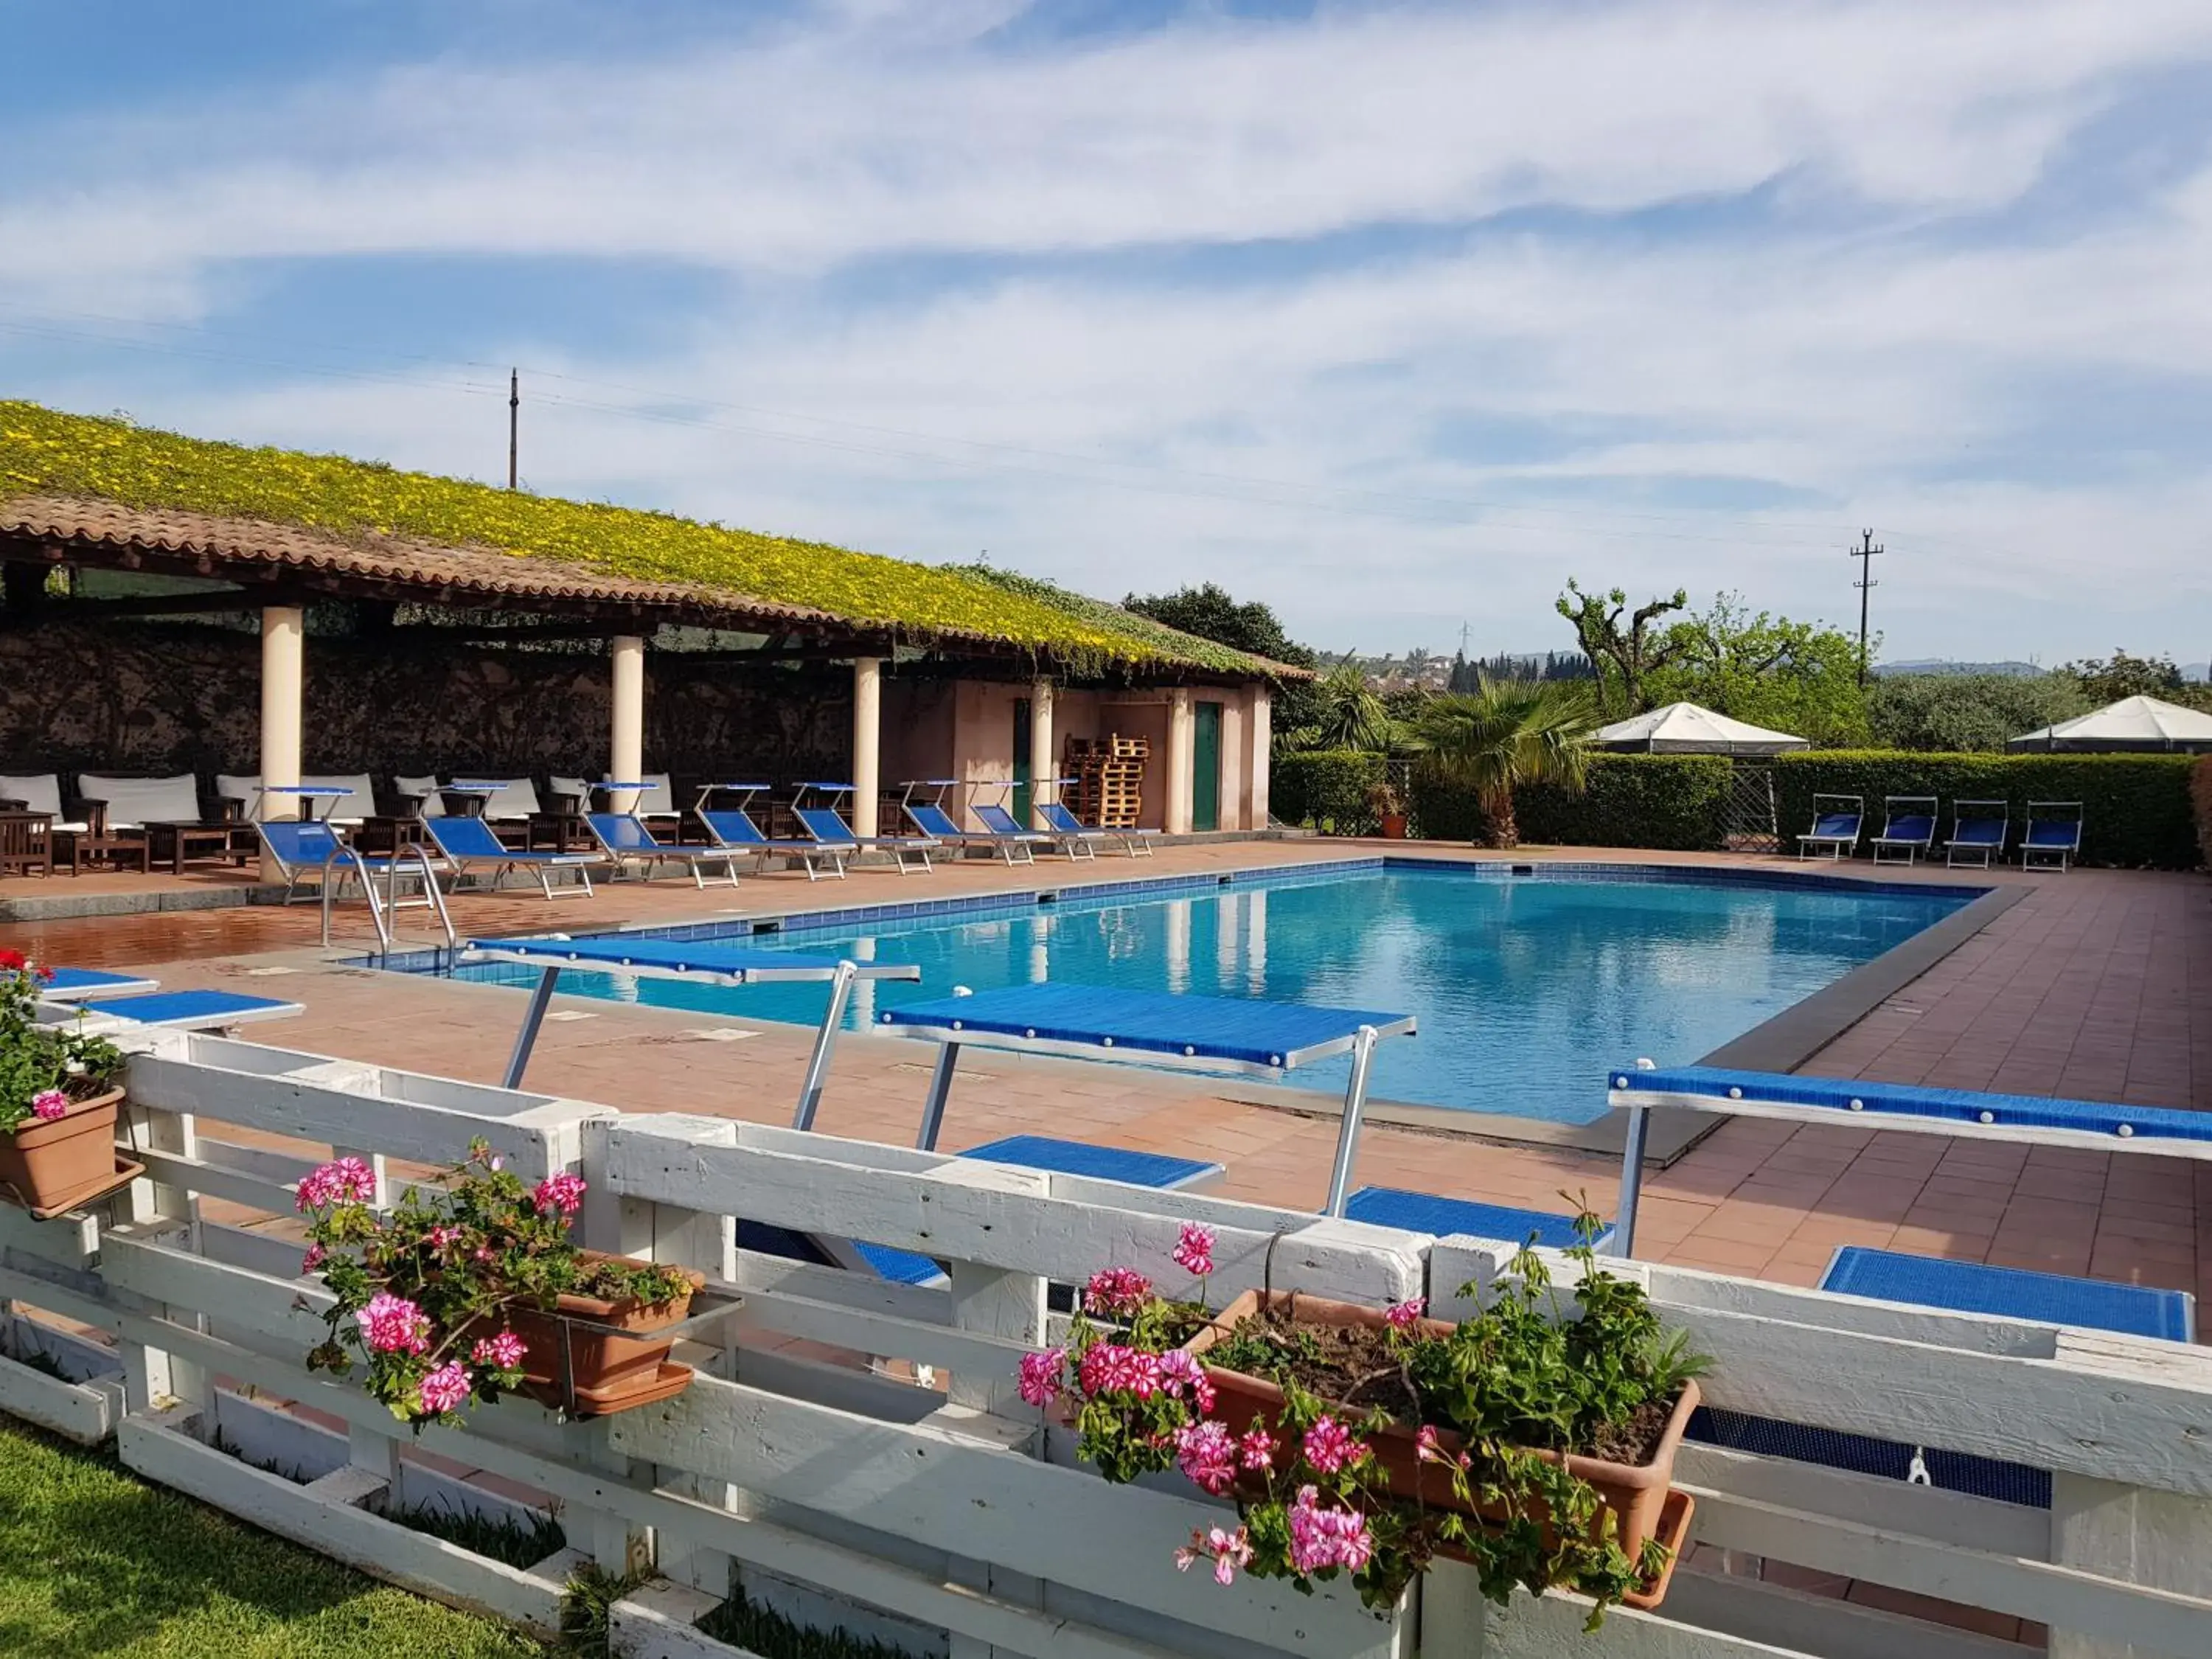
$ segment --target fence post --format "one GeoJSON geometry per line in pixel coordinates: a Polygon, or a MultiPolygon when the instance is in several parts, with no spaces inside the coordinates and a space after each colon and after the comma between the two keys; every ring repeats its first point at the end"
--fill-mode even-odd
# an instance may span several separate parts
{"type": "MultiPolygon", "coordinates": [[[[126,1338],[118,1344],[125,1376],[126,1410],[149,1413],[167,1400],[183,1401],[204,1408],[209,1401],[205,1377],[199,1365],[126,1338]]],[[[125,1207],[133,1226],[155,1231],[183,1227],[194,1253],[200,1252],[197,1201],[185,1188],[142,1178],[131,1182],[125,1207]]],[[[195,1118],[189,1114],[167,1112],[137,1105],[126,1098],[124,1113],[131,1146],[189,1158],[197,1155],[195,1118]]],[[[179,1316],[204,1330],[205,1320],[185,1310],[179,1316]]],[[[202,1436],[211,1432],[212,1423],[204,1410],[198,1425],[202,1436]]],[[[165,1304],[149,1310],[163,1317],[173,1317],[173,1310],[165,1304]]]]}
{"type": "MultiPolygon", "coordinates": [[[[2057,1470],[2052,1482],[2051,1560],[2115,1580],[2212,1598],[2212,1499],[2118,1483],[2057,1470]]],[[[2099,1377],[2124,1381],[2130,1376],[2170,1378],[2178,1362],[2212,1376],[2212,1355],[2166,1344],[2063,1329],[2058,1334],[2056,1358],[2079,1364],[2099,1377]]],[[[2049,1634],[2049,1659],[2130,1659],[2154,1651],[2131,1644],[2091,1638],[2054,1627],[2049,1634]]],[[[2098,1385],[2085,1376],[2084,1387],[2098,1385]]]]}
{"type": "MultiPolygon", "coordinates": [[[[1041,1276],[956,1259],[950,1263],[952,1326],[1035,1346],[1043,1344],[1047,1317],[1047,1281],[1041,1276]]],[[[1017,1417],[1031,1414],[1018,1395],[1017,1364],[1012,1359],[1000,1374],[980,1376],[956,1370],[947,1386],[950,1403],[996,1415],[1017,1417]]],[[[948,1566],[948,1577],[1020,1606],[1042,1608],[1045,1603],[1042,1580],[954,1554],[948,1566]]],[[[1046,1173],[985,1164],[952,1165],[935,1173],[948,1182],[1004,1192],[1048,1196],[1052,1179],[1046,1173]]],[[[950,1659],[1000,1659],[1004,1651],[981,1641],[955,1633],[951,1639],[950,1659]]],[[[1036,1455],[1046,1455],[1042,1431],[1032,1446],[1036,1455]]]]}
{"type": "MultiPolygon", "coordinates": [[[[607,1130],[614,1120],[605,1118],[584,1126],[586,1245],[700,1271],[712,1281],[729,1283],[736,1275],[736,1222],[729,1213],[696,1211],[624,1197],[617,1192],[607,1159],[607,1130]]],[[[731,1592],[732,1559],[721,1551],[698,1546],[681,1535],[657,1534],[654,1565],[667,1578],[722,1599],[731,1592]]],[[[662,1113],[623,1123],[628,1130],[647,1132],[688,1146],[736,1146],[738,1125],[731,1120],[662,1113]]],[[[733,1513],[741,1504],[738,1487],[690,1474],[673,1466],[655,1466],[659,1485],[733,1513]]],[[[719,1345],[715,1358],[703,1369],[723,1380],[736,1380],[738,1354],[734,1334],[726,1325],[706,1339],[719,1345]]]]}

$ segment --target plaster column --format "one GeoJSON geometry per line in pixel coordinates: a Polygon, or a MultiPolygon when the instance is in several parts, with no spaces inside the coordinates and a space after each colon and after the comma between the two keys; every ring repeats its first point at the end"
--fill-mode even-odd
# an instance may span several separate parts
{"type": "Polygon", "coordinates": [[[1250,718],[1248,722],[1250,749],[1247,771],[1248,807],[1248,828],[1263,831],[1267,826],[1270,809],[1269,786],[1272,745],[1271,693],[1264,684],[1252,690],[1250,718]]]}
{"type": "Polygon", "coordinates": [[[853,807],[852,824],[855,836],[864,840],[878,835],[878,799],[880,792],[880,735],[881,659],[872,656],[854,659],[852,757],[853,807]]]}
{"type": "Polygon", "coordinates": [[[1168,835],[1188,835],[1192,829],[1195,721],[1191,696],[1188,688],[1176,688],[1170,702],[1165,764],[1166,773],[1163,823],[1168,835]]]}
{"type": "MultiPolygon", "coordinates": [[[[645,640],[639,636],[615,636],[611,640],[611,722],[608,781],[641,781],[644,762],[643,740],[645,696],[645,640]]],[[[609,811],[634,811],[641,797],[631,792],[621,792],[609,799],[609,811]]]]}
{"type": "Polygon", "coordinates": [[[1042,830],[1044,825],[1041,805],[1055,799],[1060,764],[1054,757],[1054,686],[1050,680],[1040,678],[1033,683],[1030,702],[1031,827],[1042,830]]]}
{"type": "MultiPolygon", "coordinates": [[[[260,625],[262,650],[259,769],[264,787],[297,786],[301,781],[303,715],[303,610],[296,607],[269,607],[262,610],[260,625]]],[[[298,798],[263,796],[260,805],[264,817],[289,818],[299,816],[298,798]]],[[[261,880],[282,882],[284,878],[264,850],[261,860],[261,880]]]]}

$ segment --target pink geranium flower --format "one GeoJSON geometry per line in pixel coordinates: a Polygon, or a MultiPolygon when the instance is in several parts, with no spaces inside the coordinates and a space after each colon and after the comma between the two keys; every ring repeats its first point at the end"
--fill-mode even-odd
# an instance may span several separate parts
{"type": "Polygon", "coordinates": [[[1224,1496],[1235,1483],[1237,1463],[1237,1439],[1224,1424],[1208,1419],[1185,1425],[1175,1433],[1176,1462],[1183,1474],[1212,1496],[1224,1496]]]}
{"type": "Polygon", "coordinates": [[[70,1101],[64,1090],[57,1088],[42,1091],[33,1095],[30,1103],[33,1114],[41,1121],[52,1121],[63,1117],[69,1111],[70,1101]]]}
{"type": "Polygon", "coordinates": [[[1425,1298],[1412,1298],[1391,1305],[1385,1312],[1385,1319],[1392,1329],[1402,1333],[1411,1333],[1415,1329],[1425,1311],[1426,1304],[1425,1298]]]}
{"type": "Polygon", "coordinates": [[[1218,1525],[1206,1529],[1194,1529],[1189,1545],[1177,1549],[1174,1559],[1179,1570],[1187,1571],[1197,1560],[1210,1559],[1214,1562],[1213,1575],[1218,1583],[1225,1587],[1233,1583],[1237,1569],[1249,1565],[1253,1553],[1248,1528],[1240,1525],[1233,1533],[1218,1525]]]}
{"type": "Polygon", "coordinates": [[[586,1184],[580,1176],[565,1171],[550,1176],[538,1183],[532,1192],[533,1202],[540,1213],[551,1213],[556,1211],[562,1215],[573,1215],[580,1207],[586,1184]]]}
{"type": "Polygon", "coordinates": [[[428,1413],[442,1413],[453,1410],[467,1401],[472,1389],[470,1374],[459,1362],[453,1361],[431,1371],[423,1378],[420,1389],[423,1407],[428,1413]]]}
{"type": "Polygon", "coordinates": [[[1198,1224],[1184,1223],[1181,1227],[1179,1241],[1172,1255],[1176,1264],[1194,1275],[1203,1278],[1212,1273],[1215,1267],[1212,1253],[1216,1236],[1211,1228],[1198,1224]]]}
{"type": "Polygon", "coordinates": [[[1173,1350],[1157,1357],[1158,1376],[1163,1391],[1177,1399],[1188,1395],[1194,1407],[1202,1413],[1212,1411],[1216,1399],[1216,1390],[1198,1358],[1182,1350],[1173,1350]]]}
{"type": "Polygon", "coordinates": [[[1247,1470],[1263,1471],[1271,1468],[1278,1443],[1261,1424],[1256,1423],[1240,1438],[1238,1443],[1241,1465],[1247,1470]]]}
{"type": "Polygon", "coordinates": [[[1028,1403],[1041,1409],[1049,1407],[1060,1393],[1066,1356],[1066,1349],[1055,1347],[1024,1356],[1020,1363],[1018,1388],[1020,1397],[1028,1403]]]}
{"type": "Polygon", "coordinates": [[[1159,1358],[1122,1345],[1101,1342],[1085,1352],[1079,1370],[1079,1382],[1085,1397],[1094,1399],[1104,1394],[1127,1392],[1143,1401],[1152,1399],[1159,1390],[1159,1358]]]}
{"type": "Polygon", "coordinates": [[[1112,1267],[1095,1273],[1088,1282],[1084,1291],[1084,1309],[1090,1313],[1109,1317],[1126,1316],[1138,1310],[1152,1293],[1151,1281],[1131,1268],[1112,1267]]]}
{"type": "Polygon", "coordinates": [[[315,1271],[322,1265],[326,1256],[325,1247],[319,1243],[313,1243],[302,1257],[301,1270],[303,1273],[315,1271]]]}
{"type": "Polygon", "coordinates": [[[489,1366],[501,1371],[511,1371],[520,1368],[526,1353],[526,1346],[521,1339],[511,1331],[502,1331],[494,1337],[477,1340],[471,1351],[471,1358],[477,1364],[489,1366]]]}
{"type": "Polygon", "coordinates": [[[302,1212],[342,1202],[369,1202],[375,1194],[375,1177],[369,1165],[361,1158],[347,1156],[323,1164],[301,1179],[297,1188],[296,1207],[302,1212]]]}
{"type": "Polygon", "coordinates": [[[428,1352],[428,1320],[415,1303],[385,1291],[377,1293],[356,1316],[365,1343],[373,1352],[422,1353],[428,1352]]]}
{"type": "Polygon", "coordinates": [[[1343,1425],[1331,1416],[1325,1415],[1318,1419],[1305,1433],[1301,1449],[1305,1461],[1319,1474],[1333,1474],[1368,1455],[1368,1449],[1343,1425]]]}
{"type": "Polygon", "coordinates": [[[1339,1566],[1355,1572],[1365,1565],[1374,1548],[1364,1516],[1348,1508],[1325,1508],[1319,1504],[1316,1486],[1302,1486],[1289,1512],[1291,1564],[1297,1572],[1309,1575],[1339,1566]]]}

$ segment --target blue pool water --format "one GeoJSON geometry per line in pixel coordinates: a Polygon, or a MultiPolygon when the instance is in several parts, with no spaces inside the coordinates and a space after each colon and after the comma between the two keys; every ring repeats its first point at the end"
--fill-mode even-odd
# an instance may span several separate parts
{"type": "MultiPolygon", "coordinates": [[[[1493,865],[1482,871],[1371,866],[1346,874],[1263,878],[1190,892],[1000,905],[984,911],[746,937],[748,945],[921,963],[921,984],[861,986],[848,1021],[862,1024],[872,1007],[1042,980],[1412,1012],[1420,1034],[1377,1050],[1371,1093],[1380,1099],[1581,1123],[1604,1113],[1604,1069],[1638,1055],[1668,1065],[1692,1062],[1970,902],[1978,890],[1810,881],[1684,879],[1679,872],[1609,872],[1602,880],[1560,870],[1512,878],[1493,865]]],[[[751,1019],[818,1023],[827,993],[816,987],[720,988],[571,971],[562,990],[751,1019]]],[[[1289,1074],[1285,1084],[1341,1091],[1346,1060],[1289,1074]]],[[[465,968],[462,977],[522,984],[535,976],[527,968],[465,968]]]]}

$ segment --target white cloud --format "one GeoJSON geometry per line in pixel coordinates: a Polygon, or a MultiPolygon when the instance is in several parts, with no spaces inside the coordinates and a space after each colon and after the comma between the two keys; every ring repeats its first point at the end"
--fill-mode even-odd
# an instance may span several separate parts
{"type": "MultiPolygon", "coordinates": [[[[175,111],[107,128],[77,176],[0,188],[0,299],[119,295],[156,314],[189,314],[263,258],[517,252],[696,260],[744,274],[740,301],[701,312],[682,352],[642,356],[521,336],[484,349],[596,380],[691,391],[701,425],[648,423],[591,407],[640,401],[600,385],[531,380],[524,470],[539,486],[648,502],[925,557],[994,556],[1109,595],[1206,576],[1276,600],[1298,629],[1330,645],[1448,647],[1464,613],[1491,647],[1565,642],[1548,602],[1565,573],[1656,588],[1742,586],[1762,605],[1838,617],[1855,606],[1841,543],[1863,521],[1892,543],[1875,606],[1903,654],[2162,648],[2202,656],[2212,483],[2169,463],[2099,465],[2097,409],[2021,404],[2021,386],[2212,378],[2212,318],[2194,278],[2212,254],[2212,173],[2083,227],[2038,223],[2000,241],[1974,227],[2019,204],[2063,146],[2143,72],[2212,55],[2212,12],[2198,3],[1708,4],[1340,11],[1302,26],[1204,20],[1120,41],[1006,48],[978,40],[1015,8],[850,0],[802,27],[672,62],[402,69],[365,82],[273,89],[260,116],[175,111]],[[1771,186],[1779,206],[1627,234],[1536,219],[1387,255],[1343,244],[1308,262],[1243,260],[1236,279],[1040,253],[1290,241],[1411,222],[1449,227],[1524,205],[1607,215],[1771,186]],[[971,274],[846,301],[819,275],[923,251],[987,256],[971,274]],[[1708,479],[1746,481],[1788,506],[1688,515],[1679,491],[1708,479]],[[1437,434],[1464,426],[1522,436],[1552,427],[1599,434],[1575,447],[1440,446],[1437,434]],[[2045,476],[2021,476],[2020,433],[2069,447],[2045,476]]],[[[248,390],[125,397],[85,380],[44,395],[228,434],[345,449],[440,470],[493,473],[504,458],[498,408],[418,386],[302,384],[278,376],[248,390]]]]}

